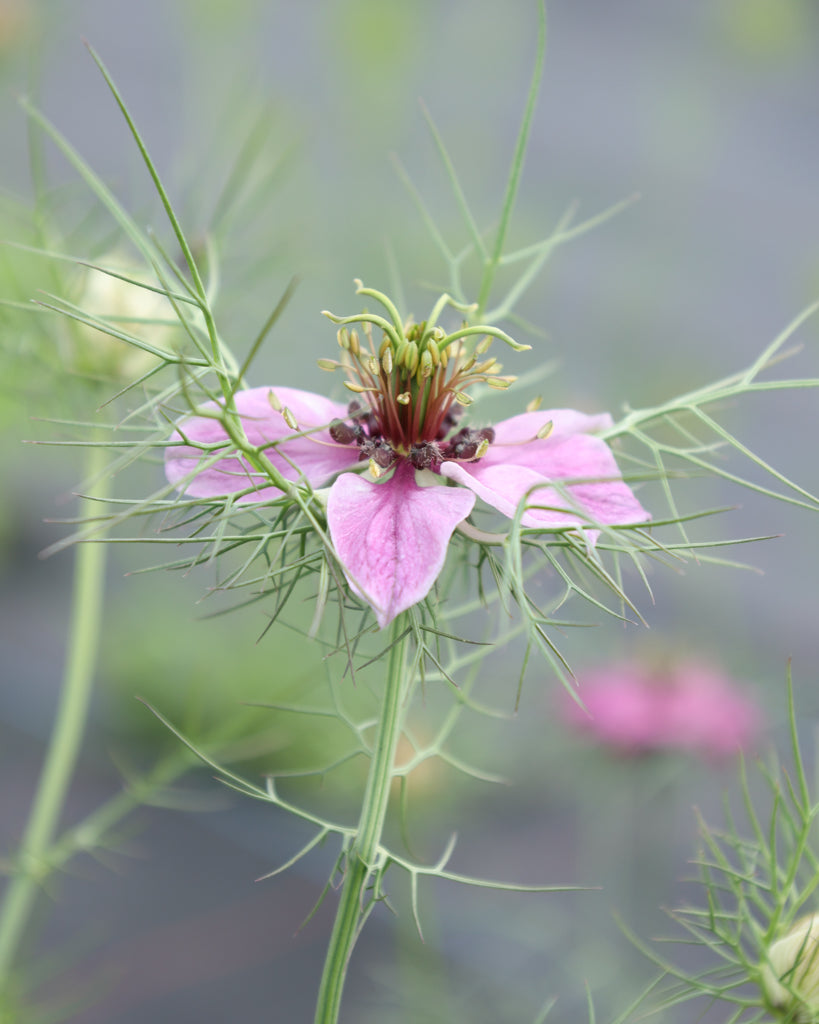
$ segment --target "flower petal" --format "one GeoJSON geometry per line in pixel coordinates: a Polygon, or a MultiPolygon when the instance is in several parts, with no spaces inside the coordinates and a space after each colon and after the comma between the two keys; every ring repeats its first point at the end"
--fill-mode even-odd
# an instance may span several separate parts
{"type": "Polygon", "coordinates": [[[613,421],[609,413],[602,413],[590,415],[571,409],[553,409],[524,413],[500,422],[494,426],[496,445],[520,445],[534,440],[541,429],[548,423],[552,424],[551,436],[558,437],[568,435],[593,433],[610,427],[613,421]]]}
{"type": "Polygon", "coordinates": [[[603,428],[611,422],[608,413],[590,417],[567,409],[525,414],[502,422],[495,427],[495,439],[482,459],[475,463],[447,461],[440,468],[441,474],[475,491],[486,502],[512,519],[524,497],[530,506],[520,518],[524,526],[547,529],[565,526],[587,526],[594,522],[610,525],[643,523],[651,517],[623,481],[612,452],[604,440],[578,430],[603,428]],[[536,433],[551,420],[552,432],[544,439],[537,439],[536,433]],[[564,482],[561,487],[549,487],[550,482],[564,482]]]}
{"type": "Polygon", "coordinates": [[[424,598],[442,569],[449,540],[455,528],[472,510],[476,497],[469,491],[437,485],[422,488],[416,484],[414,468],[402,462],[388,481],[373,483],[355,474],[346,474],[334,482],[328,495],[327,516],[331,538],[352,589],[373,607],[379,625],[382,629],[398,614],[424,598]]]}
{"type": "MultiPolygon", "coordinates": [[[[326,429],[317,429],[347,415],[346,406],[310,392],[284,387],[262,387],[238,392],[235,397],[235,403],[248,439],[253,446],[281,443],[269,448],[265,453],[277,470],[289,481],[305,480],[312,486],[320,486],[336,473],[358,462],[359,449],[334,443],[326,429]],[[295,432],[269,403],[271,392],[292,414],[299,429],[295,432]]],[[[165,453],[165,468],[167,479],[192,497],[211,497],[227,495],[254,487],[258,489],[238,498],[239,502],[246,503],[273,500],[282,492],[269,484],[266,476],[253,469],[243,458],[229,455],[185,481],[199,463],[212,457],[212,453],[191,446],[174,444],[185,439],[207,445],[229,444],[226,433],[218,420],[208,417],[192,417],[180,422],[165,453]]],[[[218,409],[213,402],[204,408],[218,409]]]]}

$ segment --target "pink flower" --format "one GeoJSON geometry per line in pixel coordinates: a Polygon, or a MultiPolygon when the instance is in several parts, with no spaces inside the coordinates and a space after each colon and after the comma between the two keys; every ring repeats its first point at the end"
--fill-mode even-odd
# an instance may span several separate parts
{"type": "Polygon", "coordinates": [[[602,743],[627,754],[666,749],[679,749],[721,757],[731,755],[748,746],[759,732],[761,722],[758,708],[733,682],[713,667],[694,661],[685,661],[668,670],[658,672],[634,662],[599,669],[582,677],[578,684],[578,692],[586,711],[568,698],[564,706],[565,719],[577,729],[592,734],[602,743]]]}
{"type": "MultiPolygon", "coordinates": [[[[594,526],[638,524],[650,518],[624,482],[608,444],[591,433],[611,425],[608,414],[590,416],[570,410],[528,412],[485,428],[456,427],[467,388],[478,381],[504,387],[514,378],[501,378],[494,358],[478,363],[475,355],[458,338],[421,324],[398,330],[388,326],[378,350],[363,351],[354,332],[339,331],[343,362],[321,361],[325,368],[343,367],[357,399],[346,406],[317,394],[285,387],[257,388],[235,394],[235,407],[249,441],[287,480],[320,488],[332,481],[325,511],[331,541],[352,590],[371,605],[381,628],[427,595],[442,569],[451,535],[472,511],[476,496],[511,519],[525,501],[520,521],[523,526],[546,530],[569,527],[582,529],[592,545],[600,532],[594,526]],[[369,478],[351,470],[369,467],[369,478]]],[[[194,416],[180,422],[165,453],[167,478],[191,497],[211,498],[233,494],[243,503],[277,500],[282,492],[233,448],[219,419],[212,415],[219,407],[209,405],[210,416],[194,416]],[[220,447],[225,446],[225,456],[209,466],[220,447]]]]}

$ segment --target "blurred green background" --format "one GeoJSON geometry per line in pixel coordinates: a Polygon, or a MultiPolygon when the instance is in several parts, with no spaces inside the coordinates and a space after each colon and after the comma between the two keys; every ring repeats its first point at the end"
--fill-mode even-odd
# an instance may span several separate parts
{"type": "MultiPolygon", "coordinates": [[[[334,332],[318,311],[354,312],[353,277],[388,291],[397,264],[409,309],[422,317],[446,272],[389,158],[398,155],[455,249],[467,239],[418,105],[421,97],[443,135],[482,227],[496,218],[534,60],[535,2],[319,0],[302,4],[253,0],[72,0],[72,4],[0,0],[0,234],[8,240],[31,241],[31,173],[26,121],[15,96],[28,92],[142,223],[162,226],[161,212],[127,131],[81,40],[94,44],[124,94],[191,237],[215,233],[221,253],[220,327],[241,356],[295,272],[301,284],[252,371],[255,382],[324,388],[314,359],[333,353],[334,332]],[[240,204],[224,206],[241,147],[254,158],[240,204]]],[[[556,254],[519,309],[546,333],[511,372],[559,363],[541,389],[545,404],[593,410],[645,405],[742,368],[819,292],[819,7],[811,0],[551,0],[546,65],[513,231],[514,243],[536,242],[575,200],[584,218],[638,192],[639,203],[556,254]]],[[[517,715],[502,723],[464,717],[455,744],[460,754],[512,783],[491,788],[442,768],[416,782],[411,818],[421,854],[433,858],[457,829],[456,870],[517,881],[604,885],[604,892],[530,898],[433,886],[422,897],[426,945],[414,936],[400,880],[393,881],[400,920],[377,914],[354,957],[345,1021],[530,1021],[548,996],[560,997],[550,1021],[582,1020],[585,980],[612,1014],[650,973],[612,923],[612,908],[643,936],[667,929],[660,908],[674,902],[696,844],[691,804],[713,811],[733,772],[680,758],[616,759],[564,735],[555,713],[556,681],[532,665],[517,715]]],[[[53,998],[80,993],[73,1019],[88,1024],[309,1018],[331,918],[328,905],[300,931],[332,864],[332,850],[319,851],[288,875],[253,883],[308,839],[298,826],[263,805],[248,805],[195,769],[171,795],[174,808],[141,809],[103,862],[81,858],[53,890],[36,947],[53,998]]],[[[263,636],[265,607],[205,621],[209,573],[129,575],[156,558],[151,551],[115,548],[112,559],[97,707],[66,821],[75,820],[172,745],[135,694],[200,735],[252,736],[250,773],[317,766],[344,747],[343,735],[320,723],[243,706],[246,701],[326,701],[327,667],[310,647],[283,628],[263,636]]],[[[94,392],[64,373],[49,322],[0,307],[0,473],[0,573],[2,850],[11,850],[25,819],[59,684],[68,611],[71,552],[42,561],[36,555],[66,529],[46,522],[71,513],[71,492],[83,473],[77,451],[21,444],[56,437],[48,417],[94,418],[94,392]]],[[[746,682],[770,716],[769,739],[781,742],[786,657],[791,656],[806,733],[819,712],[815,521],[805,511],[711,484],[683,502],[738,505],[716,528],[728,535],[785,534],[742,552],[763,574],[694,567],[652,576],[655,602],[641,601],[650,632],[616,625],[567,632],[561,647],[576,670],[633,654],[696,651],[746,682]]],[[[815,396],[791,391],[721,411],[725,423],[780,470],[817,490],[815,396]]],[[[118,239],[66,162],[46,147],[46,173],[63,236],[103,249],[118,239]]],[[[0,296],[22,302],[54,287],[47,263],[5,247],[0,252],[0,296]]],[[[335,779],[301,785],[303,796],[350,816],[362,766],[351,765],[335,779]]],[[[488,659],[479,692],[513,714],[517,679],[503,659],[488,659]]],[[[816,322],[804,327],[788,375],[819,376],[816,322]]],[[[536,392],[513,389],[495,400],[491,415],[517,412],[536,392]]],[[[373,676],[349,700],[365,709],[373,676]]],[[[145,488],[158,486],[159,467],[144,468],[145,488]]],[[[429,715],[448,703],[431,695],[429,715]]]]}

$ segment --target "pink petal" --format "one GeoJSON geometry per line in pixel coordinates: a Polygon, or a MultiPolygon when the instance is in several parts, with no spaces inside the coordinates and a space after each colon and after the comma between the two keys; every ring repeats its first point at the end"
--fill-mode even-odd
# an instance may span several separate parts
{"type": "Polygon", "coordinates": [[[449,541],[454,529],[472,510],[475,498],[469,491],[437,485],[419,487],[415,482],[415,470],[402,462],[389,480],[376,484],[354,474],[346,474],[338,478],[330,489],[327,506],[328,525],[332,541],[352,589],[373,607],[379,625],[382,629],[401,612],[417,603],[427,595],[443,566],[449,541]]]}
{"type": "Polygon", "coordinates": [[[527,508],[520,519],[524,526],[546,529],[567,526],[586,526],[594,522],[610,525],[637,524],[651,518],[623,480],[611,450],[602,439],[578,431],[603,428],[611,423],[608,413],[590,417],[568,409],[523,414],[500,423],[495,427],[495,439],[482,459],[474,463],[443,462],[440,473],[473,490],[488,504],[512,518],[524,496],[528,506],[546,506],[542,508],[527,508]],[[550,420],[554,427],[547,439],[537,439],[536,433],[550,420]],[[562,488],[548,487],[552,481],[566,481],[562,488]],[[573,484],[570,480],[584,480],[573,484]]]}
{"type": "MultiPolygon", "coordinates": [[[[356,447],[337,445],[325,429],[315,430],[347,415],[346,406],[310,392],[284,387],[263,387],[237,392],[234,402],[251,445],[259,446],[286,438],[290,439],[266,451],[266,455],[279,472],[290,481],[306,480],[311,486],[320,486],[338,472],[356,464],[359,452],[356,447]],[[270,405],[270,392],[293,414],[299,431],[311,433],[293,438],[296,433],[270,405]]],[[[243,503],[271,500],[280,496],[280,490],[270,485],[266,476],[253,469],[243,458],[227,456],[183,484],[184,478],[196,470],[199,463],[212,457],[212,453],[184,445],[174,446],[182,437],[205,444],[227,443],[227,436],[219,421],[206,417],[192,417],[181,421],[165,453],[165,474],[172,484],[179,484],[186,494],[195,497],[211,497],[231,494],[254,486],[256,490],[237,499],[243,503]]],[[[218,408],[213,403],[205,408],[218,408]]]]}
{"type": "Polygon", "coordinates": [[[609,413],[602,413],[590,415],[571,409],[553,409],[524,413],[500,422],[494,427],[496,442],[502,444],[524,444],[534,439],[541,428],[551,421],[553,425],[551,436],[594,433],[612,426],[612,419],[609,413]]]}

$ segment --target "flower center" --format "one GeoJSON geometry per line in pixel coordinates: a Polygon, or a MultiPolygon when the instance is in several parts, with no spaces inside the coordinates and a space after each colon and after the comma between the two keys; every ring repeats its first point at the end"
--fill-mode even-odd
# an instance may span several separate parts
{"type": "Polygon", "coordinates": [[[483,456],[495,437],[492,428],[456,428],[463,409],[473,401],[467,390],[479,382],[495,388],[507,388],[516,378],[501,375],[501,364],[487,353],[496,336],[516,350],[527,349],[496,328],[466,324],[449,335],[434,322],[447,304],[465,312],[471,311],[442,295],[428,320],[420,323],[403,322],[389,298],[358,283],[358,292],[376,298],[387,309],[390,319],[365,312],[355,316],[342,318],[325,314],[341,326],[337,335],[342,360],[320,360],[318,365],[327,370],[343,369],[346,377],[345,386],[357,396],[348,408],[349,419],[334,421],[329,431],[336,444],[358,444],[361,460],[368,460],[375,476],[404,459],[416,468],[437,470],[444,460],[475,461],[483,456]],[[347,324],[361,324],[364,341],[355,328],[348,329],[347,324]],[[373,338],[373,326],[381,327],[381,339],[373,338]]]}
{"type": "Polygon", "coordinates": [[[398,459],[406,459],[415,469],[431,469],[437,471],[442,462],[450,460],[461,461],[477,461],[485,454],[495,435],[493,428],[463,428],[447,439],[448,428],[454,424],[454,419],[443,427],[438,437],[431,441],[423,440],[409,444],[408,450],[383,437],[379,432],[378,424],[372,412],[365,409],[356,401],[352,401],[348,407],[349,421],[333,420],[328,431],[335,442],[341,444],[357,444],[360,450],[359,461],[369,461],[375,476],[392,467],[398,459]]]}

